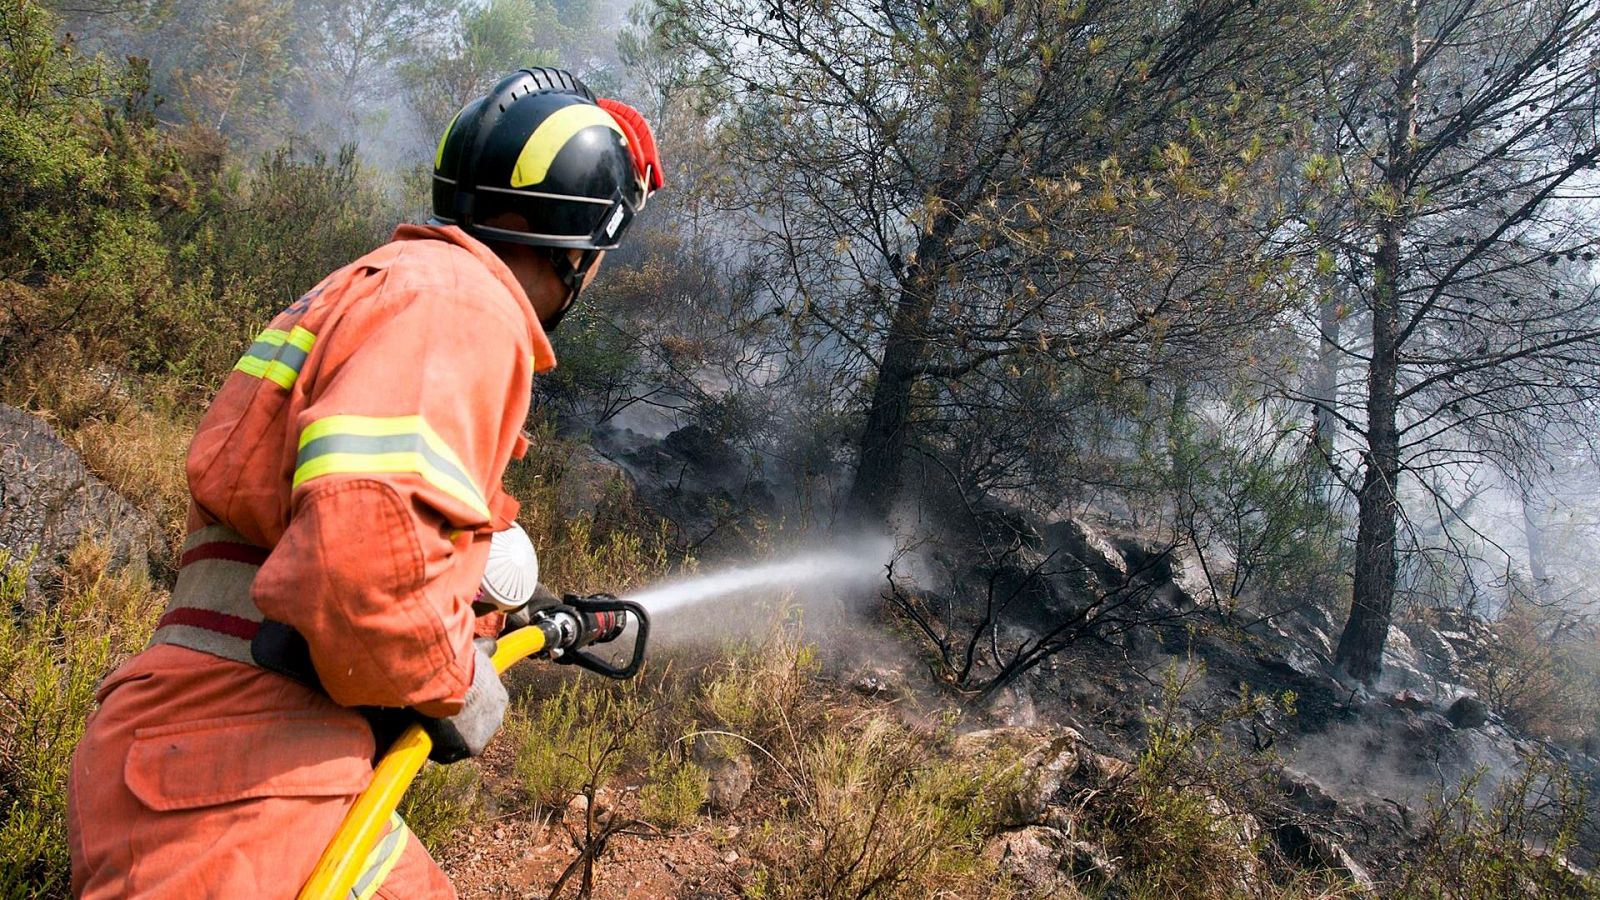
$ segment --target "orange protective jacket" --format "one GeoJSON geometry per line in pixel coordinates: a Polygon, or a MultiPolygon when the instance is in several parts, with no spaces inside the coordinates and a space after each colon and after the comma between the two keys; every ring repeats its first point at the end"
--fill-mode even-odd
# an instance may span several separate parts
{"type": "MultiPolygon", "coordinates": [[[[150,647],[108,677],[73,764],[68,804],[75,894],[98,897],[293,896],[371,770],[373,738],[353,706],[411,707],[436,717],[457,711],[472,677],[472,605],[487,558],[489,535],[514,520],[518,506],[499,486],[507,462],[527,448],[519,433],[528,408],[532,374],[554,367],[554,353],[522,288],[497,255],[455,227],[401,226],[390,243],[336,272],[280,314],[240,360],[201,422],[187,460],[192,502],[183,571],[150,647]],[[305,637],[326,695],[250,664],[249,641],[263,617],[291,624],[305,637]]],[[[362,895],[438,895],[449,887],[399,823],[362,895]]]]}

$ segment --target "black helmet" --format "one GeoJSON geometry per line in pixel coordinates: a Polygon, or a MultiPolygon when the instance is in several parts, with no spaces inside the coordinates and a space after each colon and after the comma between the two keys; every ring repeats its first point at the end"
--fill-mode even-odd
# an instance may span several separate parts
{"type": "Polygon", "coordinates": [[[623,124],[601,105],[583,83],[565,70],[529,67],[503,78],[488,94],[463,106],[447,127],[437,148],[433,180],[433,213],[436,221],[457,226],[481,239],[552,248],[551,259],[570,291],[569,307],[599,251],[615,249],[645,200],[649,181],[639,178],[623,124]],[[565,250],[586,250],[580,263],[574,266],[565,250]]]}

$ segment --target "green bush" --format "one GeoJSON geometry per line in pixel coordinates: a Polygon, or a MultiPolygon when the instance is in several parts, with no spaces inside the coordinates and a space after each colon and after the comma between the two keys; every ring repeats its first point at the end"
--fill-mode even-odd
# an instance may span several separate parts
{"type": "Polygon", "coordinates": [[[70,872],[66,826],[66,783],[73,751],[82,735],[98,683],[118,662],[145,645],[166,598],[138,567],[111,571],[109,552],[101,545],[83,543],[72,553],[62,574],[62,597],[45,608],[41,598],[24,597],[26,563],[0,550],[0,629],[0,694],[8,707],[0,720],[0,899],[65,896],[70,872]],[[24,607],[41,611],[18,618],[15,612],[24,607]]]}
{"type": "Polygon", "coordinates": [[[857,728],[817,733],[783,764],[788,784],[777,816],[763,824],[755,847],[761,869],[755,883],[758,894],[789,898],[876,898],[980,895],[994,874],[981,855],[984,842],[993,832],[1000,812],[986,773],[944,758],[937,743],[876,716],[857,728]]]}
{"type": "Polygon", "coordinates": [[[482,782],[481,774],[475,761],[462,761],[451,765],[428,764],[412,784],[405,795],[399,810],[408,827],[428,849],[436,854],[451,845],[458,839],[461,829],[478,809],[482,782]]]}
{"type": "Polygon", "coordinates": [[[1479,800],[1485,771],[1472,773],[1447,794],[1432,802],[1419,831],[1422,852],[1402,873],[1395,897],[1437,900],[1509,900],[1600,896],[1600,879],[1572,868],[1565,862],[1588,818],[1585,791],[1575,782],[1570,771],[1539,755],[1528,755],[1495,790],[1487,806],[1479,800]]]}
{"type": "Polygon", "coordinates": [[[525,798],[538,807],[559,809],[579,793],[604,787],[624,764],[637,759],[641,742],[640,723],[646,712],[631,681],[614,686],[567,680],[554,693],[515,706],[508,717],[506,731],[515,748],[514,770],[525,798]]]}
{"type": "Polygon", "coordinates": [[[1244,690],[1234,704],[1193,719],[1183,705],[1183,697],[1203,676],[1205,668],[1192,660],[1183,668],[1172,667],[1164,677],[1161,704],[1147,716],[1147,742],[1127,777],[1087,797],[1082,807],[1084,833],[1119,860],[1118,888],[1135,897],[1183,897],[1210,898],[1275,895],[1264,868],[1265,838],[1249,811],[1265,808],[1264,786],[1274,759],[1245,757],[1229,746],[1223,729],[1230,724],[1250,719],[1272,707],[1292,715],[1295,696],[1266,697],[1244,690]]]}
{"type": "Polygon", "coordinates": [[[668,829],[680,827],[694,819],[706,801],[708,782],[707,773],[693,762],[685,758],[674,758],[672,754],[664,752],[654,755],[646,775],[646,782],[640,791],[641,811],[646,820],[660,827],[668,829]]]}

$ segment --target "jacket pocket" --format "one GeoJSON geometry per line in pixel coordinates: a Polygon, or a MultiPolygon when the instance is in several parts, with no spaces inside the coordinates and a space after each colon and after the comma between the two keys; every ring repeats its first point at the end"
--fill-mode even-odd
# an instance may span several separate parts
{"type": "Polygon", "coordinates": [[[354,795],[367,787],[372,771],[373,738],[364,720],[352,713],[320,713],[271,712],[209,719],[137,729],[123,770],[128,789],[152,811],[192,809],[258,797],[325,797],[354,795]]]}

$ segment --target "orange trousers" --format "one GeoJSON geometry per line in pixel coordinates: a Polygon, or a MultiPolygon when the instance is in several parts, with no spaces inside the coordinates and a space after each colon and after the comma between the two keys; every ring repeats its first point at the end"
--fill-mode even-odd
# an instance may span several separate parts
{"type": "MultiPolygon", "coordinates": [[[[74,895],[85,898],[295,897],[355,797],[370,781],[375,744],[364,717],[289,679],[249,666],[174,645],[157,645],[137,655],[106,679],[71,766],[68,818],[74,895]]],[[[454,898],[454,889],[418,841],[396,816],[390,832],[366,862],[357,898],[454,898]]]]}

